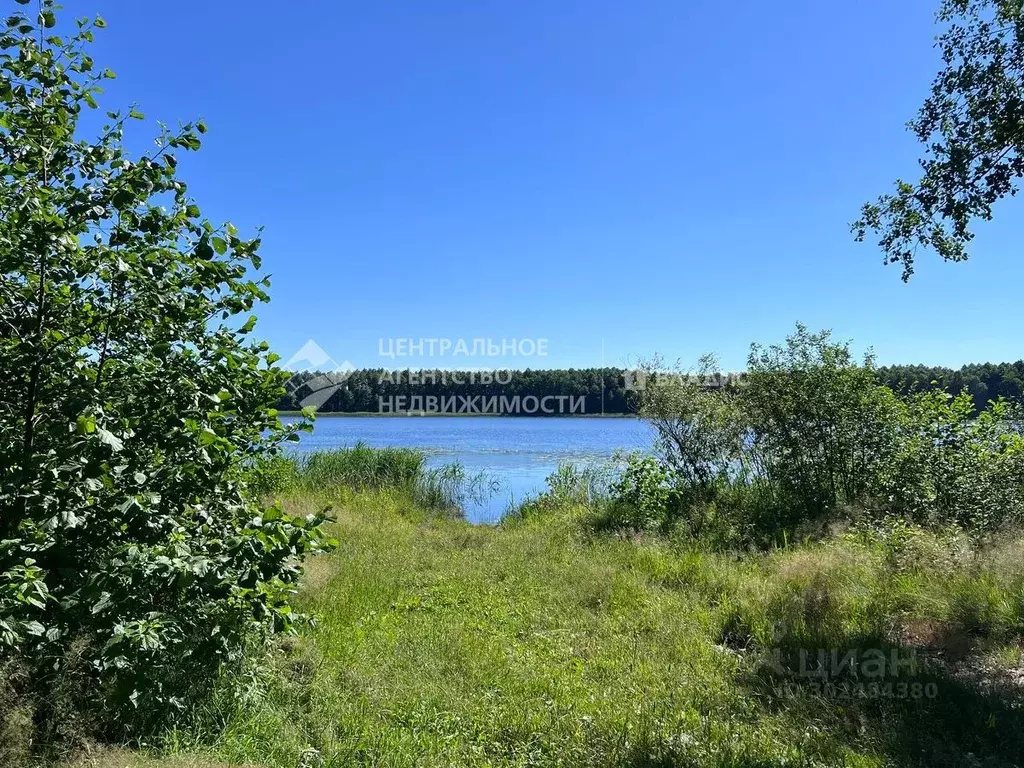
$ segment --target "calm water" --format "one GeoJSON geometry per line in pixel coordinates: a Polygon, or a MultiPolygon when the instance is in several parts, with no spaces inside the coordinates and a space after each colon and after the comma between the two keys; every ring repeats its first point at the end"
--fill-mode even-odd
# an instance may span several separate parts
{"type": "Polygon", "coordinates": [[[485,503],[473,504],[466,511],[468,519],[475,522],[494,522],[513,503],[544,490],[546,477],[554,471],[560,461],[570,461],[580,465],[607,461],[617,449],[633,450],[650,448],[653,432],[644,422],[630,418],[455,417],[365,417],[319,416],[311,434],[303,434],[296,450],[311,451],[351,446],[360,441],[375,447],[407,447],[422,450],[428,456],[428,465],[434,467],[455,461],[461,462],[470,474],[484,472],[498,484],[498,491],[485,503]]]}

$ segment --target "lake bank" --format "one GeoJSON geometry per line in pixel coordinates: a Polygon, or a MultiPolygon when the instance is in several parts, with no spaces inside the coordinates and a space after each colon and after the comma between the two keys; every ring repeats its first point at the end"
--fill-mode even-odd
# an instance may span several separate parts
{"type": "MultiPolygon", "coordinates": [[[[488,497],[467,500],[466,515],[469,522],[494,523],[512,506],[544,490],[546,478],[563,462],[592,467],[609,462],[617,452],[645,451],[651,448],[655,434],[646,423],[634,418],[604,418],[516,417],[476,415],[469,419],[451,415],[439,415],[426,419],[375,419],[364,416],[338,415],[315,421],[312,433],[304,434],[292,449],[297,454],[351,447],[359,443],[376,448],[410,448],[426,454],[428,468],[436,469],[448,464],[459,463],[469,475],[483,475],[498,485],[488,497]]],[[[286,423],[296,421],[296,416],[283,419],[286,423]]]]}

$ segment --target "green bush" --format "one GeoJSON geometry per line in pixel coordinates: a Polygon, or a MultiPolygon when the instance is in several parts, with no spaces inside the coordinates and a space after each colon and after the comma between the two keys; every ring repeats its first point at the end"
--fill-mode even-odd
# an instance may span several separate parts
{"type": "Polygon", "coordinates": [[[922,525],[935,526],[955,524],[973,531],[992,531],[1021,524],[1024,511],[1024,438],[1020,435],[1021,417],[1019,410],[1003,400],[990,403],[987,409],[975,415],[972,397],[966,392],[954,397],[942,391],[931,391],[910,396],[907,400],[901,426],[901,441],[891,462],[884,469],[878,483],[878,493],[887,509],[922,525]]]}
{"type": "Polygon", "coordinates": [[[289,456],[277,454],[262,457],[252,463],[245,471],[246,485],[249,496],[253,502],[262,502],[267,498],[297,485],[299,477],[299,467],[295,459],[289,456]]]}
{"type": "Polygon", "coordinates": [[[1000,399],[976,416],[970,394],[953,397],[938,390],[901,397],[878,383],[870,355],[858,365],[846,344],[833,343],[828,332],[813,334],[800,324],[783,345],[753,346],[742,385],[707,388],[713,358],[703,358],[698,376],[669,375],[652,369],[640,412],[657,429],[657,467],[639,464],[613,494],[626,514],[620,514],[622,527],[666,527],[670,517],[686,534],[732,546],[745,543],[765,545],[824,533],[832,524],[851,517],[900,518],[935,529],[953,524],[980,534],[1018,525],[1024,520],[1024,443],[1021,412],[1000,399]]]}
{"type": "Polygon", "coordinates": [[[200,121],[162,132],[152,153],[130,158],[122,143],[125,128],[141,114],[111,112],[99,138],[90,142],[75,135],[80,113],[95,106],[101,82],[114,74],[95,68],[85,49],[102,21],[81,21],[72,37],[49,37],[57,6],[42,0],[38,17],[14,13],[0,32],[0,201],[5,212],[0,233],[0,418],[0,664],[16,661],[25,672],[15,695],[35,705],[35,726],[41,734],[59,733],[60,711],[47,707],[48,694],[60,679],[76,681],[67,695],[107,733],[143,734],[164,727],[209,693],[268,633],[289,630],[296,619],[290,601],[304,556],[331,544],[322,531],[323,516],[295,517],[253,501],[248,469],[276,452],[293,431],[282,427],[274,410],[286,380],[265,344],[248,340],[256,319],[244,316],[266,296],[267,281],[250,276],[259,266],[259,239],[242,239],[231,224],[217,227],[203,217],[176,173],[175,151],[196,151],[207,128],[200,121]],[[71,658],[83,660],[69,678],[71,658]]]}
{"type": "Polygon", "coordinates": [[[678,495],[671,486],[669,474],[662,465],[652,457],[638,454],[629,457],[627,465],[621,475],[611,486],[612,501],[607,513],[606,521],[614,527],[638,532],[659,530],[666,531],[671,524],[678,504],[678,495]]]}
{"type": "Polygon", "coordinates": [[[752,346],[745,386],[736,394],[753,463],[776,492],[775,505],[779,527],[794,527],[832,514],[840,505],[857,503],[873,493],[878,473],[887,465],[900,441],[899,422],[904,406],[891,390],[877,384],[870,355],[860,364],[854,360],[847,344],[833,343],[827,330],[813,335],[800,324],[784,345],[752,346]]]}
{"type": "Polygon", "coordinates": [[[674,371],[661,371],[661,362],[656,359],[648,366],[647,377],[649,382],[641,400],[640,415],[656,428],[656,453],[673,486],[686,496],[685,501],[698,503],[713,500],[723,484],[749,474],[752,469],[746,461],[749,456],[746,430],[734,387],[720,388],[704,386],[715,377],[718,362],[714,356],[708,355],[701,358],[696,372],[685,372],[677,367],[674,371]]]}

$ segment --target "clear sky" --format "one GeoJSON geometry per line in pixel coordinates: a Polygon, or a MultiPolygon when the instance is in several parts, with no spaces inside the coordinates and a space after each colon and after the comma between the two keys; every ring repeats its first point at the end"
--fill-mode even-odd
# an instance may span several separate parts
{"type": "Polygon", "coordinates": [[[378,338],[548,339],[546,358],[503,358],[497,367],[623,365],[656,352],[690,361],[706,350],[718,351],[726,369],[742,368],[750,340],[779,341],[798,320],[874,348],[881,362],[958,364],[1024,358],[1021,330],[1021,208],[1012,200],[979,233],[970,263],[949,265],[923,254],[910,285],[902,284],[898,267],[883,267],[875,244],[854,244],[847,229],[862,203],[886,190],[897,175],[913,176],[919,147],[903,125],[914,115],[940,62],[932,45],[936,0],[863,0],[857,3],[678,0],[395,0],[381,3],[227,0],[156,5],[136,0],[88,0],[64,13],[101,12],[108,24],[93,51],[99,65],[118,72],[101,103],[107,109],[137,101],[149,118],[174,123],[202,116],[210,127],[203,151],[179,165],[204,213],[247,229],[265,225],[265,269],[273,274],[272,303],[260,310],[259,330],[286,358],[312,337],[334,358],[363,366],[495,367],[493,359],[392,360],[378,356],[378,338]]]}

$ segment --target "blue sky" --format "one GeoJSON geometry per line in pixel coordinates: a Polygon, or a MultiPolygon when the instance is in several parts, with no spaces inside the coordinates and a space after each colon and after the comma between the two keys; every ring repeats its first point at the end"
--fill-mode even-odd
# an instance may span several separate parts
{"type": "MultiPolygon", "coordinates": [[[[902,125],[913,116],[940,62],[932,46],[935,0],[864,0],[858,3],[644,0],[630,4],[605,0],[432,0],[428,2],[187,2],[171,7],[125,0],[96,0],[88,5],[108,21],[93,51],[99,65],[118,72],[101,102],[106,109],[136,101],[149,118],[172,123],[202,116],[210,127],[203,151],[179,165],[204,213],[247,230],[265,225],[264,267],[273,275],[272,303],[260,310],[259,331],[286,357],[312,337],[334,358],[363,366],[557,367],[629,364],[656,352],[686,361],[714,349],[727,369],[742,368],[749,342],[780,340],[798,320],[875,349],[880,361],[953,365],[1024,358],[1019,328],[1022,225],[1015,200],[1001,206],[996,222],[980,225],[971,262],[951,265],[924,254],[909,286],[871,244],[853,244],[847,227],[864,201],[886,190],[897,175],[913,176],[919,147],[902,125]],[[390,359],[377,355],[379,338],[548,339],[547,357],[390,359]]],[[[152,125],[134,128],[140,143],[152,125]]]]}

